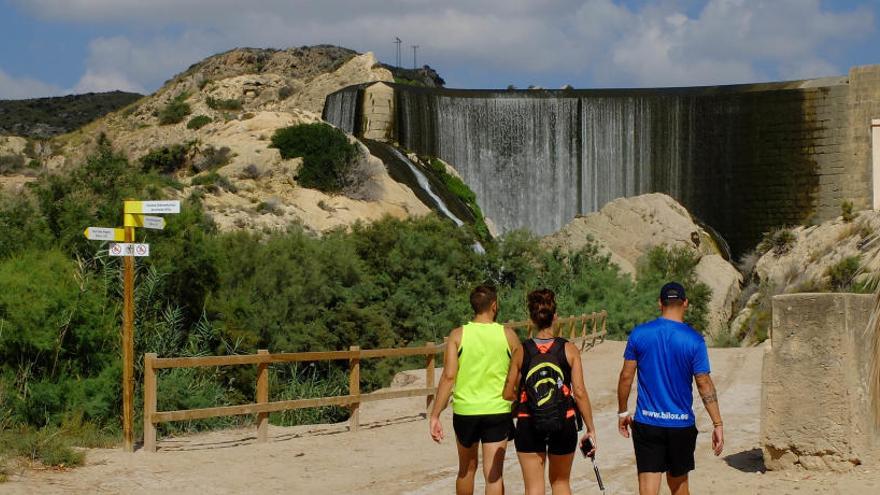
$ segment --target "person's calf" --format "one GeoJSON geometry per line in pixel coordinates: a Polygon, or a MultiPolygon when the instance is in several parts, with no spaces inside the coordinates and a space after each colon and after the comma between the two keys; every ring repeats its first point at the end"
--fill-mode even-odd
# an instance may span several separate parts
{"type": "Polygon", "coordinates": [[[483,444],[483,471],[486,483],[486,495],[501,495],[504,493],[503,476],[503,470],[507,441],[502,442],[488,443],[483,444]]]}
{"type": "Polygon", "coordinates": [[[688,476],[687,474],[680,476],[674,477],[667,474],[667,483],[670,489],[671,495],[689,495],[689,487],[688,476]]]}
{"type": "Polygon", "coordinates": [[[659,493],[660,487],[662,480],[663,473],[657,472],[643,472],[638,474],[639,488],[639,495],[658,495],[659,493]]]}

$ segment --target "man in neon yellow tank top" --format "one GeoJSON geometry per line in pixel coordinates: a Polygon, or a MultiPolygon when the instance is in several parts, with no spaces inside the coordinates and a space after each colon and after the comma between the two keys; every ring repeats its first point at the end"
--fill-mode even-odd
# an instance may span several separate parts
{"type": "Polygon", "coordinates": [[[456,435],[459,463],[456,487],[456,495],[468,495],[474,493],[474,481],[478,463],[478,446],[482,443],[484,475],[487,495],[503,494],[503,465],[507,443],[512,438],[513,426],[510,401],[504,400],[502,396],[510,361],[510,356],[520,345],[517,334],[494,321],[499,310],[495,288],[483,285],[473,290],[469,299],[475,315],[472,321],[452,331],[448,339],[444,367],[430,419],[430,435],[438,443],[445,437],[439,417],[453,395],[453,425],[456,435]]]}

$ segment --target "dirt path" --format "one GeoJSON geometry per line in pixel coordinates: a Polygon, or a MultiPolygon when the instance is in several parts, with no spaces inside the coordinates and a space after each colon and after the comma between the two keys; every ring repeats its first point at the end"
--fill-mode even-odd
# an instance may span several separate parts
{"type": "MultiPolygon", "coordinates": [[[[160,441],[160,453],[148,454],[143,452],[127,455],[117,450],[89,450],[86,466],[69,472],[25,472],[13,476],[11,481],[0,485],[0,493],[114,493],[182,493],[191,494],[276,493],[446,494],[451,493],[456,469],[454,440],[448,439],[441,445],[433,444],[427,433],[427,422],[421,416],[425,399],[405,399],[364,404],[361,415],[365,427],[357,433],[348,433],[345,426],[270,428],[271,442],[261,445],[254,443],[254,430],[231,430],[160,441]]],[[[727,445],[723,458],[711,456],[708,434],[712,426],[701,407],[697,409],[698,425],[697,470],[691,477],[693,493],[726,495],[765,494],[867,494],[880,492],[880,472],[875,464],[844,475],[763,473],[758,442],[762,349],[711,349],[710,354],[727,432],[727,445]]],[[[624,344],[609,341],[584,355],[586,382],[592,398],[599,435],[599,459],[608,494],[635,494],[637,490],[631,444],[616,433],[616,383],[624,344]]],[[[576,458],[573,482],[575,494],[600,494],[588,462],[576,458]]],[[[509,450],[504,474],[509,494],[522,493],[522,482],[514,450],[509,450]]],[[[452,434],[450,411],[442,416],[447,436],[452,434]]]]}

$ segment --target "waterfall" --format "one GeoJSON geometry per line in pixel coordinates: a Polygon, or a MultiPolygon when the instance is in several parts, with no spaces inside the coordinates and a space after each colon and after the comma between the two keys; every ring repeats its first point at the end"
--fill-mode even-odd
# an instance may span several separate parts
{"type": "Polygon", "coordinates": [[[359,125],[359,113],[361,97],[361,88],[358,86],[350,86],[327,96],[322,114],[322,119],[350,134],[354,134],[359,125]]]}
{"type": "Polygon", "coordinates": [[[461,97],[438,96],[422,93],[401,93],[399,97],[399,141],[404,148],[417,150],[440,157],[452,164],[475,193],[485,214],[494,220],[502,231],[525,227],[541,235],[558,229],[580,211],[579,119],[577,98],[511,98],[501,93],[461,97]]]}
{"type": "Polygon", "coordinates": [[[396,148],[389,146],[390,151],[402,162],[406,165],[416,178],[419,187],[428,194],[433,201],[436,208],[444,215],[453,221],[459,227],[465,223],[453,213],[451,211],[443,199],[435,192],[426,175],[405,155],[396,148]]]}
{"type": "MultiPolygon", "coordinates": [[[[828,88],[799,88],[780,83],[775,85],[631,90],[571,90],[549,91],[453,90],[392,85],[395,89],[393,140],[408,151],[440,158],[453,165],[476,196],[480,207],[502,233],[524,228],[542,236],[558,230],[576,216],[596,211],[612,200],[650,192],[669,193],[699,218],[723,234],[736,254],[751,246],[771,227],[802,222],[814,209],[819,181],[812,140],[823,127],[813,102],[830,100],[828,88]]],[[[350,132],[360,125],[358,86],[328,96],[324,119],[350,132]]]]}

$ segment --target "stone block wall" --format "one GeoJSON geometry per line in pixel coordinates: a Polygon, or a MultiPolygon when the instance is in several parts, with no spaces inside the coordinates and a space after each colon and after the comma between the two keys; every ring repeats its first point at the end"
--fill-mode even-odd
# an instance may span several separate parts
{"type": "Polygon", "coordinates": [[[394,101],[395,97],[393,88],[383,83],[376,83],[365,88],[363,95],[362,122],[362,136],[367,139],[371,139],[384,142],[388,142],[393,139],[394,129],[394,101]]]}
{"type": "Polygon", "coordinates": [[[793,294],[773,297],[773,323],[769,345],[763,358],[761,440],[766,468],[772,470],[801,469],[823,471],[845,471],[865,462],[875,446],[880,445],[871,410],[868,385],[871,337],[865,333],[873,306],[873,296],[849,294],[793,294]]]}

